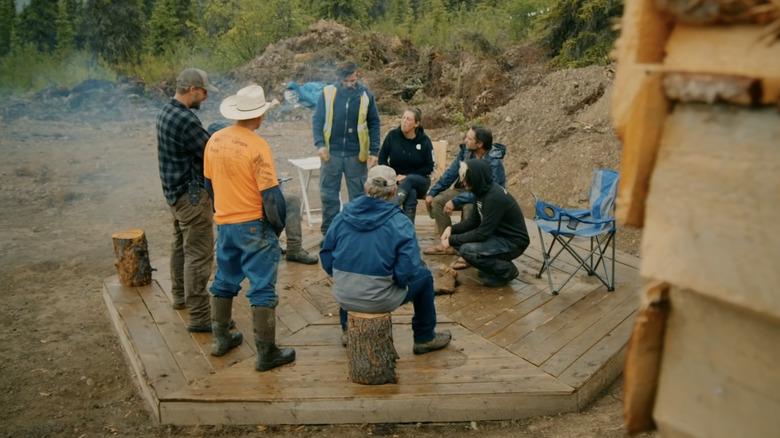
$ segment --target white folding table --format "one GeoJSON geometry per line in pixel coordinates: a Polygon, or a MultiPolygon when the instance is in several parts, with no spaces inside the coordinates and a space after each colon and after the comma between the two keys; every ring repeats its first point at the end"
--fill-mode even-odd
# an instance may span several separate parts
{"type": "Polygon", "coordinates": [[[311,209],[308,198],[308,188],[311,175],[313,171],[320,169],[321,161],[319,157],[315,156],[316,157],[311,157],[296,159],[288,159],[288,161],[296,167],[298,174],[302,192],[303,204],[303,208],[306,214],[307,222],[310,228],[312,227],[313,223],[317,223],[322,221],[322,218],[312,219],[311,212],[322,209],[311,209]]]}

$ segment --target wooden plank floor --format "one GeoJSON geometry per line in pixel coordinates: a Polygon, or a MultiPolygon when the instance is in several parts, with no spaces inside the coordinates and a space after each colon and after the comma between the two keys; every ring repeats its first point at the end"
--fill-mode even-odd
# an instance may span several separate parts
{"type": "MultiPolygon", "coordinates": [[[[582,410],[621,374],[641,287],[638,258],[618,252],[615,291],[610,292],[597,280],[580,271],[557,297],[550,294],[546,276],[536,278],[542,260],[536,226],[528,220],[531,247],[515,261],[521,273],[518,278],[502,288],[483,288],[473,267],[459,272],[457,293],[437,296],[438,329],[451,329],[454,340],[446,349],[420,356],[412,355],[411,304],[403,306],[393,313],[394,338],[400,358],[397,363],[398,383],[378,386],[357,385],[349,380],[346,350],[341,346],[338,307],[331,295],[331,282],[320,266],[281,262],[278,275],[277,344],[296,348],[296,362],[264,373],[255,372],[251,313],[245,296],[234,299],[234,318],[246,341],[221,359],[210,356],[211,335],[186,332],[186,312],[172,310],[167,260],[154,262],[155,278],[150,287],[121,287],[115,275],[104,280],[104,298],[142,392],[159,422],[173,424],[334,424],[341,423],[434,422],[515,419],[582,410]]],[[[418,214],[416,224],[422,249],[435,243],[433,222],[424,214],[418,214]]],[[[304,221],[304,246],[316,252],[320,239],[318,224],[308,229],[304,221]]],[[[455,256],[423,256],[432,271],[454,260],[455,256]]],[[[554,278],[561,281],[573,267],[565,258],[555,264],[554,278]]]]}

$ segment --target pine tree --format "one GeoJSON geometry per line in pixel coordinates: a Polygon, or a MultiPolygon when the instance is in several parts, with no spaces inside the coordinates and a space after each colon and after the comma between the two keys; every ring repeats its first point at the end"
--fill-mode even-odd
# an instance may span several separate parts
{"type": "Polygon", "coordinates": [[[294,0],[267,0],[265,3],[269,16],[267,23],[271,31],[268,35],[270,38],[269,43],[294,36],[303,29],[307,21],[301,9],[298,1],[294,0]]]}
{"type": "Polygon", "coordinates": [[[404,23],[409,16],[414,14],[413,10],[411,7],[409,0],[395,0],[391,5],[388,14],[390,15],[389,19],[390,18],[394,24],[400,24],[404,23]]]}
{"type": "Polygon", "coordinates": [[[618,33],[613,28],[613,21],[621,16],[623,12],[623,2],[616,0],[555,0],[549,12],[542,15],[539,22],[541,28],[540,39],[541,44],[546,48],[554,63],[562,67],[581,67],[589,65],[610,62],[608,57],[618,33]]]}
{"type": "Polygon", "coordinates": [[[32,0],[29,4],[23,8],[20,17],[18,32],[20,39],[26,43],[32,43],[40,53],[50,53],[56,48],[56,28],[51,24],[56,22],[58,11],[58,0],[32,0]]]}
{"type": "Polygon", "coordinates": [[[154,7],[151,18],[149,22],[149,30],[145,45],[148,52],[158,56],[169,52],[181,45],[188,45],[191,40],[192,33],[188,26],[193,20],[193,15],[192,6],[190,0],[160,0],[154,7]]]}
{"type": "Polygon", "coordinates": [[[0,56],[4,56],[10,52],[11,48],[12,36],[16,26],[16,18],[17,20],[15,0],[0,0],[0,56]]]}
{"type": "Polygon", "coordinates": [[[318,6],[318,14],[319,18],[332,19],[337,21],[347,26],[354,27],[361,27],[368,23],[368,12],[371,8],[371,4],[370,0],[320,0],[318,6]]]}
{"type": "Polygon", "coordinates": [[[74,26],[70,10],[70,4],[69,0],[59,0],[58,15],[55,23],[57,44],[56,48],[59,53],[64,55],[73,50],[75,45],[75,35],[74,26]]]}
{"type": "Polygon", "coordinates": [[[112,64],[131,63],[137,63],[141,53],[141,39],[145,32],[145,23],[143,13],[143,0],[88,0],[84,8],[84,23],[87,30],[87,45],[105,60],[112,64]]]}
{"type": "Polygon", "coordinates": [[[429,4],[430,11],[420,19],[426,31],[423,34],[422,39],[424,44],[439,46],[446,43],[450,35],[448,24],[450,18],[443,0],[431,0],[429,4]]]}

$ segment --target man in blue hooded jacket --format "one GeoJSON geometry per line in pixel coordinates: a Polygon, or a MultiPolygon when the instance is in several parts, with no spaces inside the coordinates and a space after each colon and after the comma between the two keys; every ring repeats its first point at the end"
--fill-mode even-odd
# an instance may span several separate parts
{"type": "Polygon", "coordinates": [[[434,284],[431,271],[424,267],[421,257],[413,223],[393,201],[397,191],[395,170],[381,164],[368,171],[365,189],[366,194],[345,205],[344,210],[335,218],[324,239],[320,257],[323,268],[333,279],[333,293],[336,300],[341,305],[340,316],[342,331],[342,343],[346,346],[345,335],[348,311],[375,313],[391,312],[404,303],[412,301],[414,309],[412,324],[414,341],[413,354],[424,354],[444,347],[452,340],[450,331],[435,332],[436,320],[434,284]]]}

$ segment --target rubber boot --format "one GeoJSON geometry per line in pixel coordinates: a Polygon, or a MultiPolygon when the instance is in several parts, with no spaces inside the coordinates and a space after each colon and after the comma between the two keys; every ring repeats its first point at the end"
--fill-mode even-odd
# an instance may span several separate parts
{"type": "Polygon", "coordinates": [[[232,298],[214,297],[212,312],[212,332],[213,336],[211,356],[224,356],[229,350],[238,346],[243,342],[243,336],[241,332],[230,332],[232,320],[231,318],[232,312],[232,298]]]}
{"type": "Polygon", "coordinates": [[[406,199],[407,195],[407,193],[403,191],[399,190],[398,190],[394,199],[392,201],[403,209],[403,205],[406,199]]]}
{"type": "Polygon", "coordinates": [[[409,217],[413,224],[415,222],[416,212],[416,206],[413,207],[406,207],[404,208],[404,212],[407,217],[409,217]]]}
{"type": "Polygon", "coordinates": [[[291,348],[278,348],[275,343],[275,308],[255,306],[252,306],[253,316],[255,343],[257,350],[255,365],[257,371],[266,371],[271,369],[295,361],[295,350],[291,348]]]}
{"type": "Polygon", "coordinates": [[[309,253],[302,248],[302,230],[300,208],[300,197],[285,194],[284,198],[287,203],[287,212],[285,230],[287,245],[285,256],[286,260],[306,264],[316,264],[319,260],[317,256],[309,253]]]}

